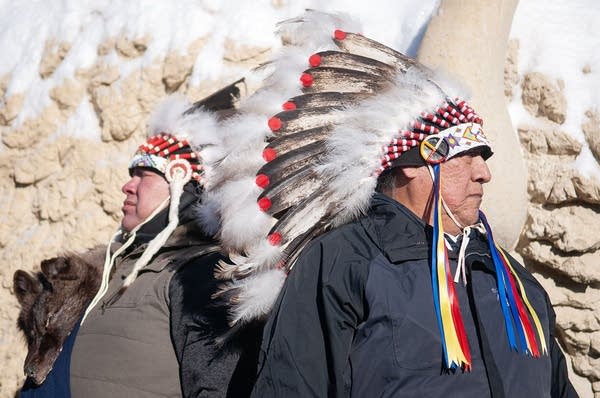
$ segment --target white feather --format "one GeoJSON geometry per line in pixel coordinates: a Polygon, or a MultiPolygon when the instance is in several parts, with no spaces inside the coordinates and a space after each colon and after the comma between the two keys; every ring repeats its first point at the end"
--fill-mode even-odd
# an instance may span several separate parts
{"type": "Polygon", "coordinates": [[[179,94],[175,94],[168,97],[157,105],[150,116],[149,121],[148,135],[152,136],[163,132],[179,136],[175,129],[182,115],[190,106],[190,104],[184,96],[179,94]]]}
{"type": "Polygon", "coordinates": [[[232,251],[243,252],[255,245],[265,238],[267,233],[274,224],[276,220],[260,210],[256,201],[261,191],[254,182],[254,177],[227,182],[218,192],[219,196],[214,198],[219,200],[219,207],[222,221],[220,237],[225,247],[232,251]]]}
{"type": "Polygon", "coordinates": [[[323,46],[330,45],[333,34],[336,29],[351,32],[361,32],[362,28],[359,22],[347,14],[341,13],[326,13],[313,10],[308,10],[303,14],[296,18],[290,19],[279,24],[278,34],[282,37],[283,41],[295,46],[300,46],[314,49],[323,46]]]}
{"type": "Polygon", "coordinates": [[[220,225],[219,209],[215,205],[215,200],[208,200],[213,193],[205,191],[201,204],[194,209],[195,218],[203,231],[208,236],[214,236],[219,231],[220,225]]]}
{"type": "Polygon", "coordinates": [[[238,298],[240,304],[233,309],[231,323],[246,322],[258,318],[264,318],[271,310],[286,279],[286,273],[279,269],[274,269],[250,277],[236,283],[235,286],[239,291],[238,298]]]}

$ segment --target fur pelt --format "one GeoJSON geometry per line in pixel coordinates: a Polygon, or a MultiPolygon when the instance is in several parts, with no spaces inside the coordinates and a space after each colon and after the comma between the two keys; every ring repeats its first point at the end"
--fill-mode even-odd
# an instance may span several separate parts
{"type": "Polygon", "coordinates": [[[14,291],[21,307],[17,322],[18,328],[24,333],[28,346],[28,350],[24,365],[24,372],[35,384],[40,385],[46,378],[62,349],[64,342],[81,317],[86,307],[99,288],[105,247],[98,247],[82,255],[68,254],[42,261],[41,270],[33,275],[22,270],[16,270],[13,279],[14,291]]]}

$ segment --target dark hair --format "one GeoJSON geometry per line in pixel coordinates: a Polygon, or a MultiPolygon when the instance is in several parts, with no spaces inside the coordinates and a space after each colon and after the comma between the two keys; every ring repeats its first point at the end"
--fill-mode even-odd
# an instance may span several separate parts
{"type": "Polygon", "coordinates": [[[396,174],[393,167],[392,169],[387,169],[378,177],[376,186],[375,191],[381,193],[386,193],[391,191],[395,188],[396,182],[396,174]]]}

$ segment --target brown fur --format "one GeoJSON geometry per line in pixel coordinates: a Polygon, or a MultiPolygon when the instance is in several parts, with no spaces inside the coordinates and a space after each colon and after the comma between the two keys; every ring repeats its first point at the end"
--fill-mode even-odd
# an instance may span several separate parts
{"type": "Polygon", "coordinates": [[[24,373],[36,384],[40,384],[45,380],[61,350],[64,342],[82,315],[85,309],[99,288],[102,270],[104,249],[99,247],[83,255],[66,255],[42,261],[41,272],[32,275],[22,270],[16,270],[13,279],[14,292],[21,306],[17,324],[27,339],[28,351],[24,365],[24,373]]]}

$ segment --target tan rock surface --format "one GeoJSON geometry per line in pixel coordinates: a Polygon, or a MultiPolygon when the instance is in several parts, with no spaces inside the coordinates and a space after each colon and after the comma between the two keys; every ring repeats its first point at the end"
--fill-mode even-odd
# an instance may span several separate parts
{"type": "Polygon", "coordinates": [[[519,41],[516,39],[510,39],[507,44],[507,53],[506,60],[504,68],[504,94],[508,100],[512,100],[513,94],[513,88],[518,82],[519,77],[518,72],[518,59],[519,41]]]}
{"type": "Polygon", "coordinates": [[[54,133],[58,126],[67,119],[61,112],[57,104],[53,101],[49,106],[45,108],[39,116],[25,120],[22,125],[15,128],[10,129],[10,131],[3,135],[3,143],[10,148],[29,150],[47,137],[54,133]]]}
{"type": "Polygon", "coordinates": [[[52,75],[52,74],[65,57],[70,49],[71,44],[66,42],[57,43],[52,39],[46,41],[44,52],[42,59],[39,66],[39,72],[41,77],[45,79],[52,75]]]}
{"type": "Polygon", "coordinates": [[[536,154],[530,153],[528,159],[529,172],[528,187],[528,192],[532,201],[537,203],[554,205],[576,201],[592,205],[596,205],[600,204],[600,179],[584,176],[573,167],[573,158],[569,157],[541,156],[536,154]]]}
{"type": "MultiPolygon", "coordinates": [[[[0,106],[0,124],[7,126],[17,116],[20,111],[22,107],[24,98],[22,94],[16,94],[4,99],[2,108],[0,106]]],[[[5,143],[6,145],[10,144],[5,143]]]]}
{"type": "Polygon", "coordinates": [[[71,110],[79,105],[86,94],[85,82],[81,82],[74,79],[68,79],[60,86],[54,87],[50,92],[50,96],[56,103],[61,110],[71,110]]]}
{"type": "Polygon", "coordinates": [[[529,212],[531,219],[525,230],[525,235],[528,239],[547,242],[551,243],[554,248],[565,253],[583,253],[594,252],[600,249],[600,234],[591,233],[596,227],[600,225],[600,214],[589,208],[578,206],[565,206],[549,211],[544,210],[538,207],[532,207],[529,212]]]}
{"type": "MultiPolygon", "coordinates": [[[[144,54],[150,41],[150,37],[147,36],[131,39],[127,36],[121,35],[116,40],[114,43],[115,48],[119,54],[124,57],[131,58],[135,58],[140,56],[144,54]]],[[[112,41],[108,46],[104,45],[99,49],[99,53],[107,54],[112,44],[112,41]]]]}
{"type": "Polygon", "coordinates": [[[586,112],[587,119],[582,126],[583,131],[587,142],[591,151],[598,162],[600,162],[600,114],[597,112],[591,110],[586,112]]]}
{"type": "Polygon", "coordinates": [[[543,74],[536,72],[525,75],[522,85],[522,100],[525,107],[533,116],[545,117],[550,120],[559,124],[564,123],[566,116],[566,99],[563,92],[560,88],[561,82],[554,84],[547,79],[543,74]]]}
{"type": "Polygon", "coordinates": [[[99,117],[101,125],[102,140],[107,142],[112,140],[121,141],[126,140],[137,130],[141,131],[144,126],[143,114],[137,100],[136,88],[140,80],[140,71],[133,73],[122,81],[118,81],[112,85],[102,85],[92,88],[91,93],[91,100],[94,107],[99,110],[99,117]]]}
{"type": "Polygon", "coordinates": [[[594,204],[600,204],[600,179],[596,178],[585,177],[577,174],[575,174],[572,180],[575,190],[579,199],[587,203],[594,204]]]}
{"type": "Polygon", "coordinates": [[[596,283],[600,282],[600,269],[597,265],[600,261],[600,251],[596,251],[582,254],[577,253],[572,255],[568,255],[557,253],[554,247],[550,244],[538,241],[531,241],[527,246],[520,250],[526,262],[531,261],[542,265],[552,271],[556,271],[574,281],[581,284],[596,283]]]}
{"type": "Polygon", "coordinates": [[[552,123],[548,123],[542,128],[537,127],[521,126],[517,129],[521,143],[527,151],[526,154],[543,154],[571,156],[575,157],[581,152],[582,144],[567,133],[561,130],[559,125],[552,123]]]}

